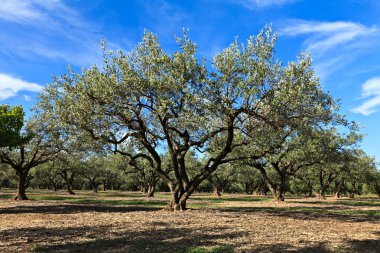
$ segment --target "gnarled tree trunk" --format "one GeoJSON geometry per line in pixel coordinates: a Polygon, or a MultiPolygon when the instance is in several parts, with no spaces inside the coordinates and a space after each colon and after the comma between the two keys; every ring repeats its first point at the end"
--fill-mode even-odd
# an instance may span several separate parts
{"type": "Polygon", "coordinates": [[[147,197],[154,197],[155,191],[156,186],[154,185],[149,185],[147,193],[147,197]]]}
{"type": "Polygon", "coordinates": [[[26,195],[26,186],[27,176],[29,171],[27,170],[20,169],[17,171],[18,179],[18,185],[17,194],[14,199],[15,200],[28,200],[28,198],[26,195]]]}

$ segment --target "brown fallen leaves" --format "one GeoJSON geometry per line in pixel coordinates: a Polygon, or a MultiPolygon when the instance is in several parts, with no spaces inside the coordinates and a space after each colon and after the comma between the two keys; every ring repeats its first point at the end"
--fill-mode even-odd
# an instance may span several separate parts
{"type": "Polygon", "coordinates": [[[183,212],[167,212],[161,208],[132,205],[83,204],[60,201],[30,201],[20,202],[5,200],[0,201],[0,252],[144,252],[364,252],[380,252],[380,217],[376,215],[354,214],[339,213],[343,210],[367,210],[380,211],[380,205],[346,205],[346,202],[338,203],[334,200],[320,201],[313,199],[291,199],[284,203],[246,201],[224,201],[211,206],[201,207],[183,212]]]}

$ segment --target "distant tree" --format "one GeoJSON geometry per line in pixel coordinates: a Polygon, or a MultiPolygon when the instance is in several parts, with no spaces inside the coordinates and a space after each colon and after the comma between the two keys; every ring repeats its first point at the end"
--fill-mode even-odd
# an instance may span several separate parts
{"type": "Polygon", "coordinates": [[[82,174],[81,172],[82,177],[83,177],[88,180],[89,185],[92,189],[94,193],[97,193],[100,185],[102,184],[102,182],[104,174],[104,169],[106,165],[106,161],[104,157],[100,156],[93,156],[83,161],[82,162],[82,174]]]}
{"type": "Polygon", "coordinates": [[[18,143],[11,147],[4,147],[0,148],[0,162],[8,165],[14,169],[18,178],[17,194],[14,200],[26,200],[28,199],[25,192],[30,178],[28,176],[30,169],[54,159],[65,147],[65,143],[70,143],[65,139],[61,137],[63,133],[59,131],[59,129],[53,126],[47,116],[43,117],[39,117],[39,115],[35,115],[35,117],[28,121],[24,129],[19,132],[19,137],[14,138],[23,141],[18,141],[18,143]]]}
{"type": "Polygon", "coordinates": [[[24,122],[24,116],[25,114],[21,106],[16,106],[12,108],[8,105],[0,105],[0,147],[12,147],[20,145],[22,142],[26,141],[21,134],[21,130],[23,126],[24,122]]]}
{"type": "Polygon", "coordinates": [[[14,170],[10,166],[6,164],[0,163],[0,187],[3,188],[15,188],[17,185],[17,178],[14,170]]]}
{"type": "Polygon", "coordinates": [[[217,196],[221,196],[224,191],[228,186],[228,185],[232,183],[236,177],[236,170],[233,164],[232,163],[228,163],[220,166],[220,168],[212,174],[211,175],[208,179],[214,189],[214,195],[217,196]]]}
{"type": "Polygon", "coordinates": [[[73,190],[74,186],[74,182],[75,178],[81,174],[81,169],[80,158],[76,156],[72,156],[64,155],[63,157],[59,155],[59,158],[54,160],[55,171],[57,175],[57,176],[61,177],[65,184],[67,192],[71,195],[75,195],[76,194],[73,190]]]}
{"type": "Polygon", "coordinates": [[[60,187],[62,182],[62,178],[57,174],[57,172],[54,167],[54,164],[50,162],[47,162],[35,168],[34,175],[33,185],[35,185],[40,188],[41,187],[45,188],[46,189],[53,189],[54,191],[58,191],[59,187],[60,187]]]}
{"type": "Polygon", "coordinates": [[[342,177],[341,186],[344,190],[348,192],[350,198],[354,198],[355,194],[361,194],[363,185],[367,183],[371,182],[371,174],[373,170],[376,170],[374,159],[366,154],[363,150],[358,149],[354,149],[352,152],[352,158],[348,160],[345,164],[345,172],[342,177]]]}
{"type": "Polygon", "coordinates": [[[380,198],[380,171],[376,169],[376,166],[374,166],[371,171],[367,180],[368,186],[369,184],[369,189],[374,193],[380,198]]]}
{"type": "Polygon", "coordinates": [[[251,194],[255,193],[261,195],[265,195],[269,190],[266,185],[259,171],[257,170],[252,170],[252,168],[244,163],[240,163],[236,165],[236,175],[237,173],[236,179],[237,183],[241,185],[243,190],[247,194],[251,194]]]}

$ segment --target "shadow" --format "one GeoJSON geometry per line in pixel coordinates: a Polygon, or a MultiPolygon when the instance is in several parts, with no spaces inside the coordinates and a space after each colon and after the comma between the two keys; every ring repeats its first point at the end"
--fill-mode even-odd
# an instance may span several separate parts
{"type": "Polygon", "coordinates": [[[272,198],[258,197],[253,197],[249,196],[245,197],[222,197],[224,196],[219,197],[215,196],[217,197],[200,197],[190,198],[190,200],[202,201],[214,203],[231,202],[267,202],[272,200],[272,198]]]}
{"type": "Polygon", "coordinates": [[[67,214],[87,212],[127,212],[148,211],[152,211],[161,210],[163,207],[151,206],[140,206],[136,205],[126,206],[117,206],[103,205],[81,204],[70,204],[60,205],[54,204],[48,205],[50,204],[45,204],[42,206],[19,206],[3,208],[0,208],[0,214],[24,214],[28,213],[49,214],[67,214]]]}
{"type": "MultiPolygon", "coordinates": [[[[246,251],[249,252],[288,253],[292,252],[293,253],[365,253],[379,253],[380,245],[380,239],[375,239],[373,240],[350,240],[345,242],[343,246],[328,247],[327,242],[320,242],[316,244],[312,245],[302,246],[296,246],[288,244],[280,244],[260,245],[252,249],[252,251],[246,251]]],[[[307,242],[303,242],[303,244],[307,244],[307,242]]]]}
{"type": "Polygon", "coordinates": [[[309,204],[313,204],[332,205],[353,206],[358,206],[363,207],[361,206],[374,207],[380,207],[380,200],[375,200],[365,199],[367,200],[362,199],[358,200],[359,199],[338,199],[332,202],[330,201],[322,201],[324,200],[318,201],[286,201],[290,203],[309,204]]]}
{"type": "Polygon", "coordinates": [[[371,240],[367,239],[368,240],[354,240],[348,241],[348,252],[359,252],[372,253],[376,253],[380,252],[380,239],[371,240]]]}
{"type": "Polygon", "coordinates": [[[307,220],[312,219],[316,220],[327,219],[334,219],[339,221],[348,222],[380,222],[380,216],[376,215],[372,215],[363,214],[348,214],[334,213],[334,211],[341,211],[341,208],[328,208],[319,207],[299,206],[297,207],[237,207],[227,208],[209,209],[209,210],[225,212],[246,213],[265,213],[269,215],[274,216],[290,218],[302,220],[307,220]]]}
{"type": "MultiPolygon", "coordinates": [[[[43,227],[33,228],[23,228],[0,231],[0,237],[9,242],[14,241],[14,235],[18,235],[18,238],[27,238],[27,242],[23,246],[23,251],[44,252],[176,252],[193,252],[233,252],[231,245],[224,243],[219,243],[216,245],[215,241],[227,241],[227,239],[240,237],[245,234],[241,232],[227,233],[223,227],[216,228],[218,233],[214,230],[193,230],[186,228],[171,228],[169,223],[160,223],[160,225],[165,225],[165,228],[153,228],[136,231],[121,231],[115,232],[112,226],[65,228],[51,228],[47,229],[43,227]]],[[[7,244],[8,248],[13,244],[7,244]]],[[[0,244],[0,251],[2,250],[0,244]]]]}
{"type": "Polygon", "coordinates": [[[142,252],[149,252],[156,253],[160,252],[175,253],[222,253],[243,252],[300,253],[348,253],[361,252],[372,253],[379,252],[380,246],[380,239],[368,240],[351,240],[344,242],[344,245],[337,247],[328,247],[328,242],[321,242],[317,243],[313,242],[303,241],[294,244],[280,243],[246,245],[238,239],[248,235],[243,231],[227,232],[225,227],[215,227],[211,229],[193,229],[181,227],[175,228],[175,224],[163,222],[149,224],[154,226],[133,230],[125,231],[121,226],[117,229],[112,226],[94,226],[59,228],[48,228],[42,227],[11,229],[0,231],[0,237],[4,243],[0,244],[0,251],[4,252],[15,247],[21,252],[28,252],[30,251],[44,253],[59,252],[129,252],[133,253],[142,252]],[[20,243],[20,238],[24,239],[24,243],[20,243]]]}
{"type": "Polygon", "coordinates": [[[256,252],[285,253],[291,252],[294,253],[332,253],[335,251],[331,251],[325,244],[326,243],[319,243],[315,245],[311,245],[303,247],[296,247],[292,245],[288,244],[277,244],[265,245],[261,245],[254,249],[253,250],[252,252],[256,252]]]}

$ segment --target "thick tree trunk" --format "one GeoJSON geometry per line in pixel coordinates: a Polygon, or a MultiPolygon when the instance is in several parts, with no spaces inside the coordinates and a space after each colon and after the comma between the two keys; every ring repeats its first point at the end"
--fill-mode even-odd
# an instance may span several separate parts
{"type": "Polygon", "coordinates": [[[246,183],[244,184],[245,192],[247,195],[252,195],[254,191],[254,188],[252,183],[246,183]]]}
{"type": "Polygon", "coordinates": [[[324,194],[326,189],[322,188],[321,188],[318,193],[318,199],[325,199],[324,194]]]}
{"type": "Polygon", "coordinates": [[[72,184],[68,181],[70,180],[65,180],[66,182],[66,188],[69,194],[71,195],[75,195],[77,193],[73,192],[72,188],[72,184]]]}
{"type": "Polygon", "coordinates": [[[349,192],[349,198],[354,198],[354,194],[355,195],[352,191],[350,194],[349,192]]]}
{"type": "Polygon", "coordinates": [[[171,201],[169,205],[169,209],[174,211],[181,210],[183,211],[187,209],[186,205],[187,199],[188,198],[184,198],[178,199],[178,197],[177,196],[173,196],[171,201]]]}
{"type": "Polygon", "coordinates": [[[281,174],[280,177],[281,177],[280,181],[281,180],[280,184],[275,188],[276,187],[271,186],[271,190],[275,201],[279,202],[280,201],[284,201],[285,197],[286,183],[286,176],[285,174],[281,174]]]}
{"type": "Polygon", "coordinates": [[[147,196],[148,198],[153,197],[154,197],[155,191],[155,186],[151,185],[148,187],[147,196]]]}
{"type": "Polygon", "coordinates": [[[313,195],[313,186],[312,185],[308,187],[308,197],[312,197],[313,195]]]}
{"type": "Polygon", "coordinates": [[[341,196],[340,192],[338,190],[336,193],[335,191],[334,197],[336,198],[340,198],[341,196]]]}
{"type": "Polygon", "coordinates": [[[169,204],[169,210],[170,210],[174,211],[179,210],[183,211],[187,209],[187,201],[188,199],[195,190],[201,181],[194,183],[185,190],[179,190],[178,188],[174,188],[171,184],[168,184],[169,188],[170,189],[172,194],[172,198],[169,204]]]}
{"type": "Polygon", "coordinates": [[[278,189],[276,190],[275,190],[272,192],[274,200],[278,202],[283,201],[284,201],[284,193],[282,189],[278,189]]]}
{"type": "Polygon", "coordinates": [[[222,195],[223,189],[219,189],[221,188],[215,186],[214,189],[214,196],[216,196],[220,197],[222,195]]]}
{"type": "Polygon", "coordinates": [[[66,185],[66,189],[67,191],[70,195],[74,195],[77,193],[73,192],[72,187],[74,179],[74,173],[72,172],[70,176],[68,175],[67,170],[64,170],[60,173],[59,174],[63,179],[66,185]]]}
{"type": "Polygon", "coordinates": [[[66,188],[69,194],[71,195],[75,195],[77,193],[73,192],[72,187],[72,181],[74,181],[70,179],[70,180],[66,178],[65,181],[66,184],[66,188]]]}
{"type": "Polygon", "coordinates": [[[67,186],[67,190],[70,195],[74,195],[77,193],[73,192],[73,191],[70,186],[67,186]]]}
{"type": "Polygon", "coordinates": [[[14,199],[15,200],[28,200],[28,198],[26,195],[26,183],[28,171],[24,172],[25,171],[20,171],[16,174],[18,174],[18,185],[17,194],[14,199]]]}

